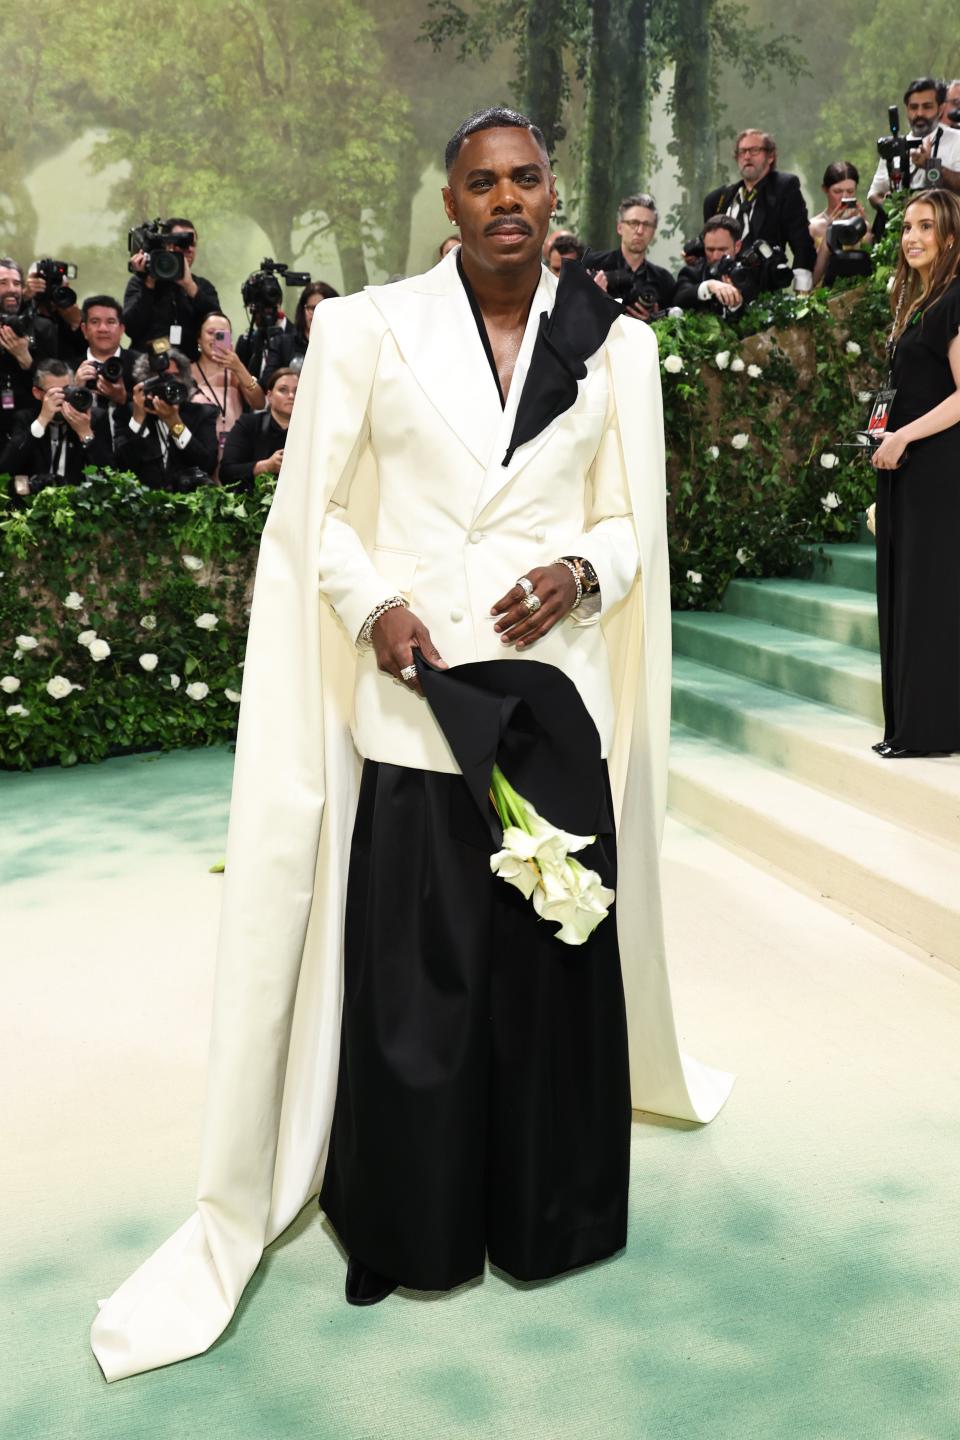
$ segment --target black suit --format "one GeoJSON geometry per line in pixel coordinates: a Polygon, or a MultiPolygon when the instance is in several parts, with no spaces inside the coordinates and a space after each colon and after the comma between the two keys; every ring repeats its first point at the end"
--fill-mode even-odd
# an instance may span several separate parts
{"type": "Polygon", "coordinates": [[[269,410],[240,415],[227,436],[221,462],[219,476],[221,483],[248,489],[252,488],[254,464],[269,457],[284,446],[288,432],[275,421],[269,410]]]}
{"type": "MultiPolygon", "coordinates": [[[[29,369],[23,370],[13,355],[0,346],[0,391],[12,394],[12,405],[0,407],[0,439],[11,433],[18,411],[35,411],[35,400],[32,392],[36,363],[44,359],[57,358],[58,352],[57,331],[52,322],[33,313],[32,308],[27,308],[19,317],[29,338],[32,363],[29,369]]],[[[0,324],[4,323],[4,316],[0,312],[0,324]]]]}
{"type": "MultiPolygon", "coordinates": [[[[745,245],[757,237],[784,250],[789,246],[792,255],[794,271],[804,270],[812,273],[816,260],[816,250],[809,231],[809,218],[798,177],[792,173],[772,170],[756,187],[756,198],[750,211],[748,232],[744,238],[745,245]]],[[[738,181],[711,191],[705,199],[703,208],[704,222],[717,215],[731,213],[742,184],[738,181]]],[[[744,222],[745,214],[741,208],[739,218],[744,222]]]]}
{"type": "MultiPolygon", "coordinates": [[[[84,468],[91,466],[101,469],[115,465],[107,409],[95,406],[90,416],[94,439],[88,446],[82,445],[74,430],[65,422],[48,425],[42,438],[35,438],[30,427],[39,415],[39,408],[35,404],[33,410],[17,412],[12,430],[0,456],[0,472],[11,476],[24,475],[31,477],[30,493],[34,494],[49,484],[79,484],[83,479],[84,468]],[[65,449],[64,474],[58,473],[62,445],[65,449]]],[[[12,499],[15,495],[12,477],[8,489],[12,499]]]]}
{"type": "MultiPolygon", "coordinates": [[[[666,309],[674,303],[676,281],[668,270],[647,260],[633,273],[633,279],[628,293],[624,296],[614,295],[625,304],[633,303],[638,292],[643,286],[653,286],[657,292],[659,309],[666,309]]],[[[608,274],[620,272],[626,280],[631,269],[620,247],[606,252],[600,252],[590,249],[586,251],[581,262],[588,271],[603,271],[608,274]]]]}
{"type": "Polygon", "coordinates": [[[150,488],[173,491],[192,490],[209,481],[218,460],[217,413],[215,406],[186,402],[180,408],[180,418],[191,434],[188,444],[182,450],[170,436],[165,448],[159,420],[148,414],[138,433],[130,430],[131,406],[117,406],[114,419],[116,468],[134,473],[141,482],[150,488]]]}
{"type": "Polygon", "coordinates": [[[758,286],[752,275],[742,277],[735,283],[728,275],[721,278],[727,283],[735,284],[743,297],[743,305],[734,310],[729,310],[711,295],[705,301],[699,298],[699,288],[706,280],[716,278],[709,274],[710,267],[705,259],[696,266],[682,266],[677,279],[677,286],[674,304],[685,310],[708,311],[724,315],[731,314],[740,315],[744,307],[757,297],[758,286]]]}
{"type": "Polygon", "coordinates": [[[179,324],[182,337],[175,347],[192,360],[197,360],[199,352],[197,343],[200,327],[206,315],[221,310],[216,288],[206,278],[193,275],[199,293],[192,299],[176,282],[159,282],[151,290],[142,274],[133,274],[127,284],[123,305],[123,320],[132,345],[145,350],[149,341],[159,338],[169,338],[171,327],[179,324]]]}

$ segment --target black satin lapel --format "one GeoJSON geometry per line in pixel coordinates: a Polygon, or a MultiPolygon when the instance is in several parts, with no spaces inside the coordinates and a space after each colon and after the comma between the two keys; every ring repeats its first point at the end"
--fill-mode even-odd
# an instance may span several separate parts
{"type": "Polygon", "coordinates": [[[622,312],[620,306],[600,289],[577,261],[567,261],[562,265],[554,306],[549,316],[543,313],[518,407],[514,428],[502,465],[508,466],[516,449],[539,435],[551,421],[571,407],[576,401],[579,383],[587,374],[585,361],[602,346],[612,325],[622,312]]]}
{"type": "Polygon", "coordinates": [[[493,766],[498,763],[511,784],[550,822],[576,834],[613,833],[612,819],[606,803],[599,733],[573,682],[556,667],[536,661],[499,660],[467,663],[444,671],[433,667],[415,650],[414,657],[423,693],[456,759],[473,798],[488,824],[495,844],[501,844],[502,830],[487,798],[493,766]]]}

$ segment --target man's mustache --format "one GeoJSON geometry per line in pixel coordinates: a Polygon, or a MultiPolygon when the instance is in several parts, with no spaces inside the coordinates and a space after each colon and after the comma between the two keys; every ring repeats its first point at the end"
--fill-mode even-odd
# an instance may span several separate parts
{"type": "Polygon", "coordinates": [[[524,220],[516,216],[499,217],[488,224],[484,230],[484,235],[490,235],[501,229],[518,229],[527,234],[532,234],[532,227],[524,220]]]}

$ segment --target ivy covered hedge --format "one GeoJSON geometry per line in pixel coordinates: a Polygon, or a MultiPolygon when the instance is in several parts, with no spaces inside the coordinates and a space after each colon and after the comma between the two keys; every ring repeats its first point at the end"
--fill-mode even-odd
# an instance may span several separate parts
{"type": "MultiPolygon", "coordinates": [[[[183,496],[144,489],[132,476],[90,473],[81,486],[45,489],[19,509],[0,498],[0,768],[96,760],[125,751],[221,743],[233,737],[241,688],[244,637],[260,532],[272,497],[273,480],[265,476],[246,498],[214,486],[183,496]]],[[[797,566],[805,542],[855,537],[874,488],[870,466],[836,447],[865,422],[868,392],[881,381],[890,257],[880,251],[874,277],[861,287],[803,299],[771,296],[733,324],[697,314],[658,323],[667,434],[671,564],[675,607],[717,607],[732,575],[776,575],[797,566]]]]}

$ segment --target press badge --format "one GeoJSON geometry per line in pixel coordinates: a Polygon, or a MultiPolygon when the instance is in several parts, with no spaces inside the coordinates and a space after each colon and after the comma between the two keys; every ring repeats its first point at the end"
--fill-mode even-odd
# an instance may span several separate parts
{"type": "Polygon", "coordinates": [[[872,409],[867,425],[867,433],[872,438],[881,439],[885,434],[888,428],[890,413],[896,393],[896,389],[884,389],[875,392],[872,409]]]}
{"type": "Polygon", "coordinates": [[[175,324],[170,326],[169,335],[169,340],[172,347],[179,347],[182,339],[182,326],[175,324]]]}
{"type": "Polygon", "coordinates": [[[13,390],[9,384],[5,384],[0,391],[0,408],[5,411],[12,410],[15,408],[15,400],[13,390]]]}

